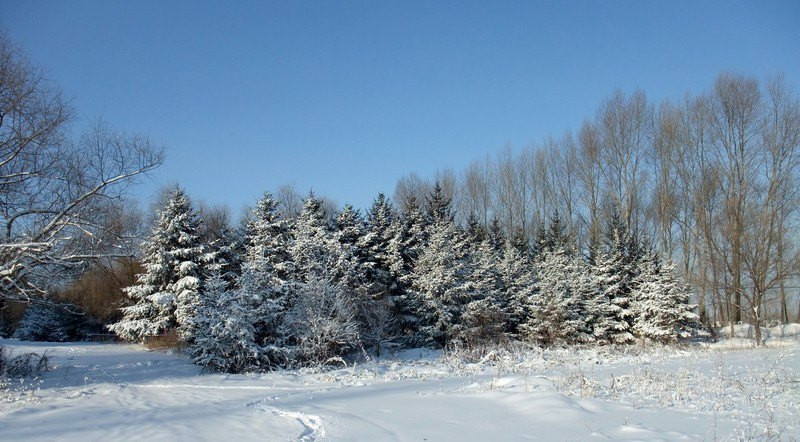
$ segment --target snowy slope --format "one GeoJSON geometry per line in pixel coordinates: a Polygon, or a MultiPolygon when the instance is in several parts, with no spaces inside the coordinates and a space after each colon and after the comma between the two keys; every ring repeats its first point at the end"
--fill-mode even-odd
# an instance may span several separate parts
{"type": "Polygon", "coordinates": [[[51,371],[30,385],[27,396],[6,394],[7,402],[0,404],[0,440],[369,440],[598,440],[610,438],[628,440],[708,440],[729,438],[800,437],[796,416],[800,415],[800,344],[788,338],[763,349],[734,349],[721,345],[680,350],[662,348],[617,350],[608,349],[536,351],[491,354],[479,362],[467,363],[461,355],[448,355],[422,350],[407,351],[393,358],[327,372],[291,371],[254,375],[205,374],[180,356],[148,351],[139,346],[79,343],[49,344],[0,340],[15,351],[47,351],[51,358],[51,371]]]}

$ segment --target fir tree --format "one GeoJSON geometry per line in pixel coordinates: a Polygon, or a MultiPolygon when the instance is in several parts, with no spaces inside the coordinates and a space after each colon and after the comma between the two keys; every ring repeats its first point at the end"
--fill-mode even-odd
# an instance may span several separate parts
{"type": "Polygon", "coordinates": [[[205,246],[207,251],[203,257],[204,271],[204,279],[215,272],[219,272],[231,288],[234,286],[239,274],[241,274],[242,260],[242,254],[243,250],[241,245],[242,241],[234,230],[227,226],[223,226],[217,233],[215,239],[210,243],[205,246]]]}
{"type": "Polygon", "coordinates": [[[284,326],[293,337],[292,344],[288,347],[292,360],[301,364],[324,364],[337,360],[348,351],[358,347],[360,341],[355,309],[341,285],[337,283],[328,275],[312,273],[308,278],[297,286],[296,301],[287,314],[284,326]]]}
{"type": "MultiPolygon", "coordinates": [[[[509,304],[507,299],[500,268],[500,258],[489,240],[485,238],[479,243],[468,248],[470,266],[467,270],[467,302],[463,310],[461,321],[463,326],[462,337],[469,343],[497,342],[505,337],[507,327],[509,304]]],[[[465,237],[471,245],[474,237],[468,233],[465,237]]]]}
{"type": "Polygon", "coordinates": [[[466,234],[467,238],[475,244],[479,244],[483,242],[487,237],[487,231],[485,227],[481,225],[474,213],[470,213],[467,221],[466,234]]]}
{"type": "Polygon", "coordinates": [[[520,326],[526,322],[530,315],[530,307],[536,292],[536,277],[530,262],[510,242],[506,242],[500,265],[501,282],[508,305],[508,331],[513,335],[518,335],[520,331],[520,326]]]}
{"type": "Polygon", "coordinates": [[[335,239],[336,248],[332,251],[333,263],[333,280],[338,282],[345,295],[349,298],[359,325],[359,335],[364,343],[375,350],[376,354],[380,355],[381,346],[390,340],[392,324],[390,298],[385,295],[385,286],[378,285],[370,277],[373,273],[375,262],[362,247],[366,243],[363,239],[366,233],[365,224],[358,212],[347,204],[344,209],[337,217],[335,239]]]}
{"type": "Polygon", "coordinates": [[[454,218],[454,214],[452,208],[452,197],[446,194],[439,181],[437,180],[432,191],[427,200],[427,213],[428,219],[431,224],[452,222],[454,218]]]}
{"type": "Polygon", "coordinates": [[[395,233],[393,229],[394,217],[394,211],[390,203],[383,193],[379,193],[372,205],[367,215],[366,230],[359,242],[358,247],[363,250],[364,260],[368,262],[367,271],[367,276],[369,283],[372,287],[372,292],[382,299],[390,296],[390,291],[394,289],[397,283],[392,276],[390,269],[391,262],[390,247],[395,233]]]}
{"type": "Polygon", "coordinates": [[[583,312],[583,298],[582,285],[574,277],[582,271],[579,267],[579,263],[567,254],[563,248],[557,248],[552,251],[544,251],[535,265],[537,275],[536,292],[529,307],[530,315],[527,321],[520,327],[523,334],[533,341],[541,345],[549,345],[562,344],[581,341],[585,328],[583,312]]]}
{"type": "Polygon", "coordinates": [[[629,259],[629,240],[626,229],[614,211],[612,215],[607,232],[607,238],[606,251],[597,259],[595,264],[592,268],[593,284],[596,290],[594,298],[589,301],[590,309],[594,314],[590,321],[594,338],[600,342],[622,344],[633,342],[632,326],[634,315],[632,307],[632,279],[633,271],[631,267],[637,265],[629,259]]]}
{"type": "Polygon", "coordinates": [[[428,234],[426,221],[415,198],[411,197],[407,203],[400,219],[396,221],[393,229],[395,233],[389,246],[390,270],[393,277],[397,282],[397,289],[393,294],[392,304],[395,310],[397,334],[403,336],[406,343],[410,345],[421,344],[423,339],[419,331],[420,316],[423,309],[423,297],[413,289],[415,276],[414,267],[428,240],[428,234]]]}
{"type": "Polygon", "coordinates": [[[502,227],[498,218],[494,216],[487,231],[487,237],[491,246],[497,254],[502,254],[504,247],[506,243],[504,235],[502,231],[502,227]]]}
{"type": "Polygon", "coordinates": [[[289,248],[289,253],[293,266],[293,279],[295,283],[301,283],[313,275],[322,275],[326,273],[331,249],[332,235],[328,228],[326,218],[321,205],[321,201],[311,193],[304,203],[303,209],[295,221],[294,232],[294,237],[289,248]]]}
{"type": "Polygon", "coordinates": [[[124,339],[132,341],[141,341],[147,336],[158,335],[179,326],[183,337],[191,339],[192,333],[191,319],[199,302],[200,281],[203,250],[197,236],[198,220],[183,189],[178,188],[171,196],[166,205],[159,214],[159,219],[149,239],[143,246],[145,254],[142,264],[145,271],[137,276],[138,284],[125,289],[127,296],[133,301],[133,305],[122,309],[124,319],[108,327],[124,339]]]}
{"type": "Polygon", "coordinates": [[[461,309],[469,295],[466,284],[467,264],[462,248],[458,244],[459,234],[454,224],[445,217],[432,225],[428,243],[416,262],[413,280],[413,289],[421,296],[422,308],[420,315],[420,332],[430,340],[440,345],[446,345],[458,334],[461,309]]]}
{"type": "Polygon", "coordinates": [[[659,265],[658,258],[654,253],[650,253],[642,262],[639,275],[635,281],[634,304],[635,317],[633,329],[639,338],[665,343],[675,342],[679,339],[690,338],[700,319],[693,311],[694,306],[689,303],[689,293],[677,281],[672,273],[673,267],[669,264],[663,266],[659,265]]]}
{"type": "Polygon", "coordinates": [[[255,316],[251,300],[243,297],[249,295],[246,290],[230,290],[228,283],[218,268],[210,274],[203,291],[201,304],[197,310],[195,339],[189,350],[195,364],[225,372],[236,373],[260,368],[262,349],[256,342],[255,316]]]}
{"type": "MultiPolygon", "coordinates": [[[[260,199],[251,213],[246,229],[244,260],[241,274],[237,281],[237,292],[233,295],[243,307],[250,309],[250,326],[254,331],[254,343],[268,349],[273,349],[285,338],[279,335],[279,327],[283,319],[283,315],[289,306],[290,278],[294,269],[289,250],[289,233],[285,221],[279,218],[276,202],[268,191],[260,199]]],[[[264,355],[265,363],[269,365],[276,365],[275,359],[279,359],[283,356],[272,351],[266,351],[264,355]]]]}

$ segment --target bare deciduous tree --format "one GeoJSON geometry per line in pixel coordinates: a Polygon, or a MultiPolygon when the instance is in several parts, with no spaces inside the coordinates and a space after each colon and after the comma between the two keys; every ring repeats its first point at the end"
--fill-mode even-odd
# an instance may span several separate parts
{"type": "Polygon", "coordinates": [[[76,266],[96,258],[129,254],[116,240],[110,220],[129,186],[137,177],[158,167],[163,162],[163,150],[156,147],[145,137],[114,132],[101,121],[75,140],[70,139],[67,132],[72,110],[59,91],[4,35],[0,35],[0,215],[3,225],[3,239],[0,245],[0,281],[3,299],[27,299],[31,294],[41,293],[47,280],[41,276],[45,271],[51,278],[54,270],[76,266]]]}

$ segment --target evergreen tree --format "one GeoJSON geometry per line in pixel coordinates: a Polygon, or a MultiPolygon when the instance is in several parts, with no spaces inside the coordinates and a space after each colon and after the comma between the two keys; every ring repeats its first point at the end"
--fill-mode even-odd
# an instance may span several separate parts
{"type": "Polygon", "coordinates": [[[508,305],[508,331],[513,335],[518,335],[520,331],[520,326],[526,322],[530,315],[530,307],[536,292],[536,277],[530,262],[519,251],[512,243],[506,242],[500,265],[501,282],[508,305]]]}
{"type": "Polygon", "coordinates": [[[73,341],[85,339],[86,333],[103,328],[96,321],[87,317],[86,312],[76,305],[48,300],[36,300],[28,303],[24,313],[13,333],[13,338],[28,341],[43,341],[58,342],[73,341]]]}
{"type": "Polygon", "coordinates": [[[377,285],[372,278],[375,262],[363,248],[366,233],[365,224],[359,213],[347,204],[337,218],[335,240],[336,249],[331,252],[335,259],[333,265],[333,280],[338,282],[344,293],[349,298],[359,326],[359,336],[367,346],[373,348],[378,355],[383,344],[390,340],[392,324],[390,298],[384,294],[385,287],[377,285]]]}
{"type": "Polygon", "coordinates": [[[284,327],[288,330],[284,333],[293,335],[292,344],[287,347],[293,361],[302,364],[324,364],[337,360],[348,351],[357,348],[360,342],[355,309],[350,298],[340,284],[336,283],[329,275],[310,273],[308,278],[297,285],[296,301],[287,313],[284,327]]]}
{"type": "Polygon", "coordinates": [[[241,240],[233,229],[227,226],[223,226],[216,234],[216,238],[210,243],[205,246],[207,251],[203,257],[204,271],[204,279],[215,272],[219,272],[231,288],[234,286],[238,277],[242,270],[242,251],[241,240]]]}
{"type": "Polygon", "coordinates": [[[513,247],[517,250],[520,255],[526,258],[532,256],[532,251],[529,245],[528,239],[523,229],[517,227],[512,234],[509,241],[513,247]]]}
{"type": "Polygon", "coordinates": [[[597,260],[592,268],[593,284],[596,289],[595,297],[589,301],[590,309],[594,314],[590,321],[594,337],[599,342],[622,344],[633,342],[632,326],[634,317],[632,305],[632,287],[635,262],[631,262],[629,255],[629,239],[625,228],[615,211],[611,217],[606,235],[607,239],[606,250],[597,260]]]}
{"type": "Polygon", "coordinates": [[[502,231],[502,227],[498,218],[494,216],[487,231],[487,237],[491,246],[498,255],[502,254],[503,250],[505,246],[506,242],[504,235],[502,231]]]}
{"type": "Polygon", "coordinates": [[[196,364],[225,372],[236,373],[260,368],[262,349],[256,342],[255,316],[251,300],[243,297],[249,295],[246,290],[230,290],[228,282],[219,268],[214,268],[206,282],[201,304],[197,309],[196,326],[196,334],[193,344],[190,348],[190,354],[196,364]]]}
{"type": "Polygon", "coordinates": [[[452,208],[452,197],[446,194],[439,181],[437,180],[432,191],[427,200],[427,216],[430,224],[453,222],[454,218],[454,214],[452,208]]]}
{"type": "Polygon", "coordinates": [[[132,341],[141,341],[147,336],[158,335],[177,327],[185,339],[191,339],[193,333],[191,320],[199,303],[203,249],[197,236],[198,221],[187,196],[179,187],[171,196],[166,205],[160,212],[158,221],[149,239],[143,246],[145,254],[142,264],[145,271],[137,276],[138,284],[125,289],[127,296],[133,301],[133,305],[122,309],[124,319],[108,327],[124,339],[132,341]]]}
{"type": "Polygon", "coordinates": [[[544,251],[535,265],[537,275],[536,292],[529,307],[530,315],[527,321],[520,327],[523,334],[533,341],[541,345],[550,345],[572,343],[585,341],[586,329],[584,310],[585,291],[581,275],[585,271],[582,267],[582,262],[570,256],[564,249],[559,247],[552,251],[544,251]]]}
{"type": "Polygon", "coordinates": [[[673,269],[670,264],[661,266],[655,253],[650,253],[642,262],[639,275],[635,282],[634,303],[635,318],[633,329],[637,336],[644,339],[665,343],[675,342],[679,339],[690,338],[700,319],[693,311],[694,306],[689,303],[689,292],[678,283],[672,273],[673,269]]]}
{"type": "Polygon", "coordinates": [[[414,290],[415,265],[420,255],[427,244],[428,236],[426,220],[415,198],[411,197],[407,203],[400,219],[396,221],[393,229],[395,233],[389,246],[390,268],[392,276],[397,282],[397,289],[393,294],[392,304],[394,308],[396,320],[397,334],[403,337],[406,344],[412,345],[422,344],[423,338],[419,332],[420,316],[423,309],[423,297],[414,290]]]}
{"type": "Polygon", "coordinates": [[[427,339],[440,345],[447,345],[459,332],[461,310],[469,295],[465,280],[468,273],[466,258],[458,244],[459,234],[453,223],[445,217],[432,225],[428,243],[416,262],[413,279],[413,288],[421,298],[422,308],[420,313],[419,330],[427,339]]]}
{"type": "Polygon", "coordinates": [[[390,270],[391,262],[391,245],[395,232],[393,228],[394,212],[391,204],[383,193],[379,193],[367,215],[366,230],[358,245],[364,254],[364,260],[368,262],[367,271],[367,276],[372,292],[382,299],[390,296],[390,292],[395,288],[397,283],[394,279],[390,270]]]}
{"type": "Polygon", "coordinates": [[[326,218],[321,205],[321,201],[311,193],[304,203],[302,211],[295,221],[294,232],[294,237],[289,247],[289,254],[294,267],[292,276],[295,283],[303,282],[313,275],[319,276],[327,273],[327,267],[330,257],[332,235],[328,228],[326,218]]]}
{"type": "Polygon", "coordinates": [[[474,213],[470,213],[467,222],[466,235],[473,244],[479,244],[483,242],[487,237],[487,231],[485,227],[481,225],[474,213]]]}
{"type": "Polygon", "coordinates": [[[285,221],[278,216],[278,204],[267,191],[258,202],[250,215],[246,228],[245,246],[245,259],[240,277],[237,282],[237,293],[233,294],[243,308],[249,309],[250,319],[253,330],[254,344],[264,348],[263,362],[268,365],[274,365],[284,356],[278,352],[272,351],[286,338],[279,334],[279,327],[290,303],[291,277],[294,269],[289,249],[289,232],[285,221]]]}
{"type": "Polygon", "coordinates": [[[500,268],[500,258],[487,237],[475,246],[472,240],[474,236],[468,233],[465,237],[468,241],[469,265],[467,279],[467,300],[461,319],[463,327],[462,336],[467,343],[497,342],[505,337],[507,327],[509,304],[507,299],[500,268]]]}

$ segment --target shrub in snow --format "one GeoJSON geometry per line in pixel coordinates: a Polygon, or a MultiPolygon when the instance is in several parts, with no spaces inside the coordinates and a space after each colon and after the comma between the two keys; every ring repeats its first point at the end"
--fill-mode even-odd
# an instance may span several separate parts
{"type": "Polygon", "coordinates": [[[355,309],[340,285],[328,277],[312,275],[309,279],[297,286],[295,303],[287,313],[283,326],[292,343],[288,347],[294,362],[301,364],[325,364],[338,359],[348,351],[358,347],[360,343],[355,309]]]}
{"type": "Polygon", "coordinates": [[[22,340],[61,342],[67,341],[82,340],[91,329],[99,329],[97,322],[90,319],[76,305],[59,303],[49,302],[34,302],[28,305],[12,337],[22,340]]]}
{"type": "Polygon", "coordinates": [[[37,376],[48,370],[49,359],[46,354],[39,355],[38,353],[25,353],[15,356],[4,347],[0,347],[0,378],[21,378],[33,376],[37,376]]]}

